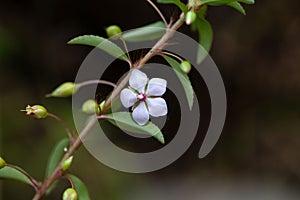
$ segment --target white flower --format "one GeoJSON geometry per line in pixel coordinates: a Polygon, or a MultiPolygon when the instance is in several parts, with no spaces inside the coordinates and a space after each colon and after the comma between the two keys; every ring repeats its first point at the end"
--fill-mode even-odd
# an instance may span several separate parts
{"type": "Polygon", "coordinates": [[[133,119],[140,125],[144,125],[148,122],[149,118],[149,114],[154,117],[157,117],[166,115],[168,111],[166,102],[161,96],[165,93],[166,89],[167,81],[163,79],[157,78],[153,78],[149,81],[146,74],[140,71],[141,70],[134,69],[131,74],[129,81],[129,89],[127,88],[123,89],[120,94],[120,98],[122,103],[124,107],[128,108],[133,106],[133,110],[132,115],[133,119]]]}

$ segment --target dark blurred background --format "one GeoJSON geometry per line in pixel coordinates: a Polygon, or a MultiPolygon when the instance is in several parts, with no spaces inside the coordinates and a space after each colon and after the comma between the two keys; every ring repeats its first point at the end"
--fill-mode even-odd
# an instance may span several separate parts
{"type": "MultiPolygon", "coordinates": [[[[228,106],[227,119],[224,130],[218,143],[212,152],[205,158],[200,160],[196,157],[201,143],[201,135],[181,158],[170,166],[157,172],[145,174],[129,174],[118,172],[103,165],[96,160],[82,147],[78,153],[71,170],[85,182],[93,199],[125,200],[130,199],[276,199],[300,199],[300,161],[299,157],[300,147],[300,50],[299,41],[300,25],[299,2],[290,0],[283,1],[265,0],[256,2],[255,6],[245,6],[248,13],[245,17],[228,7],[210,7],[208,16],[215,33],[211,55],[218,66],[224,80],[228,97],[228,106]]],[[[0,14],[1,132],[0,153],[7,161],[21,166],[42,181],[48,157],[54,144],[64,136],[63,129],[52,120],[40,120],[30,119],[20,112],[27,104],[42,104],[72,125],[71,99],[47,99],[43,96],[62,82],[74,80],[77,70],[91,48],[83,46],[70,46],[65,43],[77,35],[90,34],[105,36],[105,27],[114,24],[120,25],[124,31],[158,20],[158,16],[146,1],[139,0],[123,1],[95,1],[91,0],[78,2],[64,0],[34,1],[1,1],[0,14]]],[[[2,200],[32,199],[34,192],[30,187],[14,181],[2,181],[2,200]]],[[[159,5],[166,17],[177,16],[180,12],[173,6],[159,5]]],[[[61,183],[59,188],[47,199],[59,199],[67,183],[61,183]]],[[[180,30],[193,36],[186,26],[180,30]]]]}

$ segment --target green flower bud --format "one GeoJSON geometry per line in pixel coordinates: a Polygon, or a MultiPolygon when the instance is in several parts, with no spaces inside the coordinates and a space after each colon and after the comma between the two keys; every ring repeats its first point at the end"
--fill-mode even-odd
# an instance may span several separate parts
{"type": "Polygon", "coordinates": [[[28,105],[24,111],[26,112],[26,115],[35,117],[35,118],[39,119],[46,118],[48,115],[48,113],[45,107],[40,105],[36,105],[32,106],[28,105]]]}
{"type": "Polygon", "coordinates": [[[188,11],[185,18],[185,21],[187,25],[191,25],[196,19],[197,18],[197,14],[193,11],[188,11]]]}
{"type": "Polygon", "coordinates": [[[59,86],[50,94],[46,95],[48,97],[67,97],[72,95],[78,90],[78,86],[77,86],[72,82],[66,82],[64,83],[59,86]]]}
{"type": "Polygon", "coordinates": [[[62,197],[63,200],[77,200],[78,198],[77,191],[76,193],[75,189],[71,188],[69,188],[65,190],[62,197]]]}
{"type": "Polygon", "coordinates": [[[188,74],[189,73],[191,69],[191,65],[190,62],[186,61],[182,61],[180,65],[180,69],[185,73],[188,74]]]}
{"type": "Polygon", "coordinates": [[[106,28],[106,32],[108,37],[119,37],[122,32],[121,28],[119,26],[115,25],[112,25],[106,28]]]}
{"type": "Polygon", "coordinates": [[[1,157],[0,158],[0,169],[1,169],[6,166],[6,164],[5,160],[1,157]]]}
{"type": "Polygon", "coordinates": [[[70,157],[62,163],[61,167],[63,171],[65,171],[69,169],[71,165],[73,160],[73,156],[70,157]]]}
{"type": "Polygon", "coordinates": [[[103,112],[104,108],[106,101],[102,101],[99,106],[101,112],[102,110],[103,112]]]}
{"type": "Polygon", "coordinates": [[[100,112],[99,107],[96,101],[94,100],[88,100],[83,104],[82,109],[82,111],[87,114],[93,114],[98,113],[100,112]]]}

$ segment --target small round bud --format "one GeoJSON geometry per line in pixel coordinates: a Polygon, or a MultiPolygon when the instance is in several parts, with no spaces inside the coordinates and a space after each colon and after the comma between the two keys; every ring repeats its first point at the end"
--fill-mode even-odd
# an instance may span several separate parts
{"type": "Polygon", "coordinates": [[[65,190],[62,197],[63,200],[77,200],[78,198],[77,191],[76,193],[75,189],[71,188],[69,188],[65,190]]]}
{"type": "Polygon", "coordinates": [[[101,112],[102,110],[103,112],[104,108],[106,101],[102,101],[99,106],[101,112]]]}
{"type": "Polygon", "coordinates": [[[100,112],[99,107],[96,101],[94,100],[88,100],[85,102],[84,103],[82,107],[82,111],[87,114],[93,114],[98,113],[100,112]]]}
{"type": "Polygon", "coordinates": [[[185,21],[187,25],[191,25],[196,19],[197,18],[197,14],[193,11],[188,11],[185,18],[185,21]]]}
{"type": "Polygon", "coordinates": [[[108,37],[119,37],[122,32],[121,28],[119,26],[115,25],[112,25],[106,28],[106,32],[108,37]]]}
{"type": "Polygon", "coordinates": [[[47,95],[47,97],[67,97],[73,95],[78,89],[78,87],[72,82],[67,82],[65,83],[64,83],[57,87],[51,94],[47,95]]]}
{"type": "Polygon", "coordinates": [[[190,62],[186,61],[182,61],[180,65],[180,69],[185,73],[188,74],[189,73],[191,69],[191,65],[190,62]]]}
{"type": "Polygon", "coordinates": [[[0,169],[1,169],[6,166],[6,164],[5,160],[1,157],[0,158],[0,169]]]}
{"type": "Polygon", "coordinates": [[[70,157],[62,163],[61,167],[63,171],[65,171],[69,169],[71,165],[73,160],[73,156],[70,157]]]}
{"type": "Polygon", "coordinates": [[[35,118],[39,119],[46,118],[48,115],[48,113],[45,107],[40,105],[36,105],[32,106],[28,105],[25,110],[26,111],[26,115],[35,117],[35,118]]]}

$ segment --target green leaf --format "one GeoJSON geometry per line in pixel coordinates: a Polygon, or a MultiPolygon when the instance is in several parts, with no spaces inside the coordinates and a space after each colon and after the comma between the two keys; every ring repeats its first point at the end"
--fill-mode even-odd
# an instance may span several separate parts
{"type": "MultiPolygon", "coordinates": [[[[68,138],[64,138],[66,139],[63,139],[59,142],[56,145],[52,151],[48,160],[48,162],[46,172],[46,177],[49,177],[54,171],[60,162],[63,157],[65,153],[65,148],[68,148],[70,143],[69,139],[68,138]]],[[[48,194],[54,189],[57,184],[57,181],[55,181],[49,188],[46,193],[47,194],[48,194]]]]}
{"type": "Polygon", "coordinates": [[[99,36],[91,35],[83,35],[85,36],[80,36],[73,39],[68,42],[68,44],[74,44],[87,45],[91,46],[96,47],[115,57],[125,61],[129,60],[128,59],[126,55],[123,51],[122,49],[112,42],[105,38],[99,36]]]}
{"type": "Polygon", "coordinates": [[[210,24],[206,19],[202,18],[198,18],[195,23],[196,23],[199,36],[199,44],[202,46],[199,46],[197,54],[197,64],[200,64],[207,55],[211,48],[212,43],[213,39],[213,32],[212,28],[210,24]]]}
{"type": "Polygon", "coordinates": [[[87,188],[83,182],[77,177],[73,175],[69,174],[66,176],[69,177],[72,181],[73,185],[74,183],[74,188],[78,195],[78,199],[81,200],[90,200],[89,192],[88,192],[87,188]]]}
{"type": "Polygon", "coordinates": [[[237,1],[235,2],[230,3],[227,5],[235,9],[241,13],[241,14],[246,15],[246,12],[242,5],[238,2],[237,1]]]}
{"type": "Polygon", "coordinates": [[[0,169],[0,179],[10,179],[19,181],[27,184],[32,185],[30,180],[23,174],[17,170],[13,168],[7,166],[0,169]]]}
{"type": "Polygon", "coordinates": [[[60,162],[65,153],[64,149],[69,147],[70,142],[68,138],[64,138],[66,139],[62,139],[59,143],[57,143],[52,152],[49,158],[46,173],[46,177],[49,177],[54,171],[60,162]]]}
{"type": "Polygon", "coordinates": [[[159,38],[165,33],[165,28],[166,28],[165,24],[161,21],[159,21],[154,23],[138,28],[125,32],[122,36],[126,41],[133,42],[139,42],[143,41],[152,40],[159,38]]]}
{"type": "Polygon", "coordinates": [[[165,4],[174,4],[176,5],[185,13],[188,11],[187,6],[179,0],[157,0],[158,3],[165,4]]]}
{"type": "Polygon", "coordinates": [[[117,112],[115,113],[106,115],[109,119],[108,121],[114,125],[120,128],[133,133],[141,134],[145,134],[150,135],[157,139],[157,140],[163,144],[165,143],[164,138],[164,137],[161,131],[156,125],[149,121],[143,126],[138,125],[132,118],[130,113],[128,112],[117,112]]]}
{"type": "Polygon", "coordinates": [[[166,60],[174,70],[180,81],[182,85],[186,95],[188,103],[190,109],[192,109],[192,108],[194,101],[194,91],[189,78],[180,68],[180,63],[178,62],[174,59],[168,56],[164,56],[164,57],[166,60]]]}

